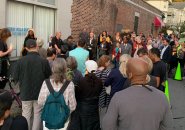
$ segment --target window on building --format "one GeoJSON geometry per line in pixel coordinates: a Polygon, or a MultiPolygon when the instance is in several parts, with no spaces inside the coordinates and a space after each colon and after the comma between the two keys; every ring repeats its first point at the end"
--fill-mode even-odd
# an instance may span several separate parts
{"type": "Polygon", "coordinates": [[[44,3],[52,5],[55,5],[56,0],[38,0],[38,2],[44,3]]]}
{"type": "Polygon", "coordinates": [[[32,28],[33,24],[32,19],[33,21],[33,6],[31,5],[21,3],[11,2],[13,1],[8,1],[7,14],[7,26],[10,30],[12,33],[12,35],[10,39],[9,38],[9,43],[12,43],[14,47],[14,51],[13,51],[11,56],[14,57],[20,56],[20,53],[22,49],[25,37],[29,28],[32,28]]]}
{"type": "Polygon", "coordinates": [[[154,23],[152,23],[151,28],[151,34],[155,33],[154,32],[154,23]]]}
{"type": "Polygon", "coordinates": [[[116,32],[121,32],[123,28],[123,25],[121,24],[117,24],[116,27],[116,32]]]}
{"type": "Polygon", "coordinates": [[[37,36],[38,38],[42,38],[44,41],[45,42],[44,47],[48,47],[47,43],[49,39],[49,37],[52,33],[53,35],[54,30],[55,20],[54,21],[55,17],[55,11],[52,9],[50,9],[42,7],[36,7],[35,18],[35,30],[36,28],[37,36]]]}
{"type": "Polygon", "coordinates": [[[134,30],[137,35],[138,30],[139,18],[138,16],[135,16],[134,25],[134,30]]]}
{"type": "Polygon", "coordinates": [[[44,47],[47,47],[47,44],[49,37],[50,34],[54,34],[55,22],[55,10],[53,9],[37,6],[36,5],[34,10],[34,5],[22,3],[18,2],[8,1],[7,6],[7,27],[11,30],[12,34],[9,43],[12,43],[14,46],[14,50],[11,56],[13,57],[17,57],[20,56],[20,53],[22,49],[27,32],[29,28],[34,28],[35,32],[37,38],[40,38],[44,40],[44,47]]]}

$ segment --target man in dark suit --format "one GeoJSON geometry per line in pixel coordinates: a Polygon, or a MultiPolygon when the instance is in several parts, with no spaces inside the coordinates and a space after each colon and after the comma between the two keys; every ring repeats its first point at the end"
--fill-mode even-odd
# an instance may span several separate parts
{"type": "Polygon", "coordinates": [[[85,27],[81,33],[80,32],[79,39],[85,41],[87,43],[88,42],[88,38],[89,36],[86,28],[85,27]]]}
{"type": "Polygon", "coordinates": [[[172,51],[171,46],[169,44],[170,40],[166,37],[164,37],[162,43],[163,41],[163,46],[164,46],[162,50],[161,51],[161,57],[160,57],[162,61],[164,61],[167,65],[168,74],[170,74],[171,70],[171,65],[172,51]]]}
{"type": "Polygon", "coordinates": [[[169,44],[169,39],[166,37],[164,37],[163,40],[163,46],[164,46],[161,52],[161,60],[168,64],[170,63],[171,57],[172,52],[171,47],[169,44]]]}
{"type": "Polygon", "coordinates": [[[97,42],[95,38],[94,37],[94,33],[92,32],[90,32],[88,41],[86,45],[86,47],[89,52],[89,59],[92,60],[96,60],[97,58],[97,42]]]}

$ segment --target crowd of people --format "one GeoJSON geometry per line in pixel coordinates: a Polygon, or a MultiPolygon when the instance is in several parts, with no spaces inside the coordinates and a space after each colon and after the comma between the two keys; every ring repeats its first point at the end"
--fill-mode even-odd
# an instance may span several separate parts
{"type": "Polygon", "coordinates": [[[89,32],[85,29],[80,33],[78,42],[76,44],[71,35],[65,40],[61,40],[61,32],[56,32],[55,36],[51,36],[46,49],[43,47],[44,41],[36,36],[33,29],[29,29],[23,45],[22,54],[21,58],[17,62],[13,74],[14,81],[18,83],[20,87],[20,96],[22,103],[22,115],[17,118],[10,118],[10,110],[13,99],[8,91],[4,90],[7,82],[3,77],[7,77],[8,65],[8,58],[12,51],[12,45],[7,46],[7,40],[11,36],[11,32],[6,28],[0,30],[0,90],[0,130],[7,130],[7,121],[11,124],[10,130],[18,128],[21,130],[46,130],[50,129],[73,130],[152,130],[169,130],[173,129],[172,114],[170,110],[170,106],[164,94],[165,88],[164,83],[169,76],[173,77],[175,69],[180,62],[182,78],[184,76],[185,52],[185,42],[180,43],[178,38],[174,33],[169,36],[162,33],[155,37],[151,35],[146,36],[141,33],[138,36],[135,32],[127,33],[121,33],[117,32],[114,36],[110,36],[105,30],[97,37],[93,31],[89,32]],[[52,107],[52,102],[60,97],[61,99],[57,104],[61,103],[61,110],[55,109],[56,105],[52,107]],[[48,116],[48,112],[52,110],[52,114],[48,116]],[[59,114],[63,115],[59,117],[55,120],[59,114]],[[58,110],[61,113],[57,114],[58,110]]]}

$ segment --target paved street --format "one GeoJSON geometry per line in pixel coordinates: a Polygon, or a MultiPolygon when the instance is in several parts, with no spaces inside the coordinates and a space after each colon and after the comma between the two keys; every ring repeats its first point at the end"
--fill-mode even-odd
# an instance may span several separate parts
{"type": "Polygon", "coordinates": [[[170,94],[171,98],[170,96],[171,101],[172,109],[174,120],[174,130],[185,130],[185,86],[184,88],[185,84],[185,81],[176,81],[169,79],[169,84],[170,94]]]}

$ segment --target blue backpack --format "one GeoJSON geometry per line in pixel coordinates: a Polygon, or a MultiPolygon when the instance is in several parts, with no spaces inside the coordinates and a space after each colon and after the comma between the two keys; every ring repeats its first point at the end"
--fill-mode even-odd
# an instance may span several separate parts
{"type": "Polygon", "coordinates": [[[46,83],[49,91],[50,91],[50,95],[48,96],[42,112],[41,118],[44,122],[45,120],[45,127],[47,127],[49,129],[59,129],[64,128],[64,126],[69,117],[70,113],[70,110],[66,104],[64,98],[63,94],[70,82],[71,81],[66,81],[59,91],[57,92],[55,92],[53,88],[49,79],[45,80],[46,83]]]}

